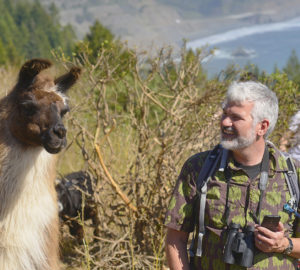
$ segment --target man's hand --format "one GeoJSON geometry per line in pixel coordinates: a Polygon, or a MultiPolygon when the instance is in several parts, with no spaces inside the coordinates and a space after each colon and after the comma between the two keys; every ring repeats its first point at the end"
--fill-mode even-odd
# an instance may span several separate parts
{"type": "Polygon", "coordinates": [[[255,238],[255,244],[258,249],[266,253],[273,252],[281,253],[288,247],[289,243],[288,239],[284,236],[284,227],[283,225],[280,221],[276,232],[274,232],[264,227],[256,225],[255,238]]]}

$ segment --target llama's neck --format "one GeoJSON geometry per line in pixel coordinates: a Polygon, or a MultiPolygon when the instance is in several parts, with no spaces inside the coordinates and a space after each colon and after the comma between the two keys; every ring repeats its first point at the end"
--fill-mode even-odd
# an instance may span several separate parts
{"type": "Polygon", "coordinates": [[[48,239],[44,239],[45,231],[49,230],[49,225],[57,214],[56,203],[56,199],[54,189],[54,157],[41,148],[30,148],[24,151],[24,148],[17,147],[7,150],[5,158],[1,160],[0,175],[0,195],[1,199],[0,208],[0,246],[5,248],[0,254],[0,269],[11,269],[11,265],[14,265],[15,269],[35,269],[34,265],[44,263],[46,267],[46,255],[42,251],[48,239]],[[4,254],[14,254],[15,258],[11,260],[4,254]]]}
{"type": "Polygon", "coordinates": [[[55,176],[53,170],[55,161],[54,156],[46,152],[46,151],[39,147],[25,149],[20,147],[16,147],[7,151],[5,158],[2,161],[0,175],[0,196],[2,199],[0,206],[0,215],[3,216],[3,213],[12,211],[15,205],[21,200],[26,200],[29,205],[35,202],[35,196],[41,194],[46,190],[49,191],[49,187],[54,186],[52,182],[55,176]]]}

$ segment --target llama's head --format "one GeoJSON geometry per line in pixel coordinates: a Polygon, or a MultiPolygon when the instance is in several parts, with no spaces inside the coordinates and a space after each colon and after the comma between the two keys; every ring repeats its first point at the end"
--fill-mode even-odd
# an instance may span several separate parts
{"type": "Polygon", "coordinates": [[[80,69],[76,67],[71,68],[69,72],[55,79],[48,76],[42,71],[50,67],[51,63],[47,60],[43,59],[33,59],[26,62],[22,67],[19,73],[18,81],[10,96],[10,103],[13,104],[10,116],[9,127],[14,137],[24,145],[29,147],[40,146],[44,147],[50,154],[58,153],[66,144],[66,130],[62,121],[63,117],[69,110],[65,93],[77,80],[80,73],[80,69]]]}

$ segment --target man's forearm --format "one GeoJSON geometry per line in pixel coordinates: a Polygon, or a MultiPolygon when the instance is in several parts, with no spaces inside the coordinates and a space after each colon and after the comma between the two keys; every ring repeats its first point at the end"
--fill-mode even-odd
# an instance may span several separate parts
{"type": "Polygon", "coordinates": [[[177,246],[172,246],[168,245],[167,247],[166,245],[166,251],[167,259],[170,269],[171,270],[187,270],[189,269],[189,265],[187,253],[186,249],[180,248],[177,246]]]}
{"type": "Polygon", "coordinates": [[[165,247],[168,264],[170,268],[170,270],[188,270],[189,268],[189,264],[187,250],[187,244],[188,234],[184,232],[180,232],[170,229],[168,229],[166,240],[166,247],[165,247]]]}

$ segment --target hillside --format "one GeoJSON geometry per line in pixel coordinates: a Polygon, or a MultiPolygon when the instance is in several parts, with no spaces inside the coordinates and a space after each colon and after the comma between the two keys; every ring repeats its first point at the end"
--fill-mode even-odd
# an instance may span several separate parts
{"type": "Polygon", "coordinates": [[[71,26],[62,26],[57,17],[57,10],[52,6],[47,10],[38,2],[29,2],[26,0],[11,1],[5,0],[0,0],[0,8],[1,12],[0,21],[0,65],[21,63],[25,59],[36,57],[52,57],[51,50],[56,49],[63,48],[66,55],[72,55],[73,45],[76,37],[71,26]]]}
{"type": "Polygon", "coordinates": [[[296,0],[288,0],[284,1],[276,0],[272,1],[266,0],[241,1],[237,0],[218,0],[210,1],[204,0],[200,1],[192,0],[178,1],[180,0],[117,0],[113,1],[105,0],[40,0],[43,4],[48,5],[54,2],[60,10],[61,18],[61,22],[65,24],[69,23],[73,25],[79,38],[82,38],[89,29],[89,26],[97,19],[105,26],[109,28],[115,35],[123,40],[127,40],[130,46],[137,46],[140,48],[159,47],[163,45],[170,44],[176,47],[181,46],[183,38],[190,40],[235,28],[256,24],[268,23],[285,20],[294,17],[300,16],[300,1],[296,0]]]}

